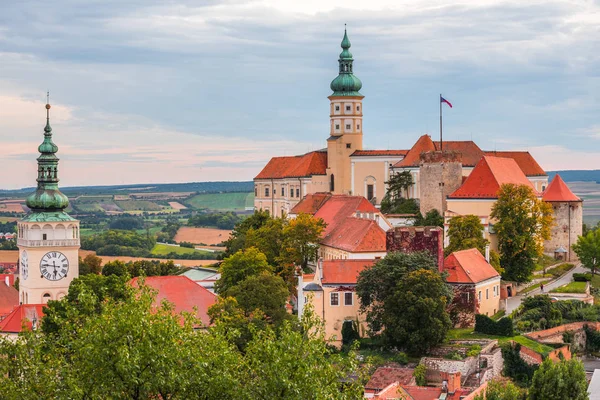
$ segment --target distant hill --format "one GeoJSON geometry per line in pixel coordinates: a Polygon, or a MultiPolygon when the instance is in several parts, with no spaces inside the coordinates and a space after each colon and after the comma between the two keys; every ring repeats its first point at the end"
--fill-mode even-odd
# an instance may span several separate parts
{"type": "MultiPolygon", "coordinates": [[[[254,188],[253,181],[239,181],[231,182],[219,181],[217,182],[168,183],[164,184],[145,184],[123,185],[101,186],[85,186],[61,187],[61,191],[69,196],[109,194],[146,193],[167,192],[190,192],[207,193],[230,192],[252,192],[254,188]]],[[[30,193],[36,189],[32,187],[15,190],[0,190],[0,197],[21,197],[30,193]]]]}
{"type": "Polygon", "coordinates": [[[549,176],[549,180],[552,180],[557,173],[560,175],[563,180],[567,182],[580,181],[591,181],[595,182],[600,183],[600,170],[565,170],[561,171],[546,171],[549,176]]]}

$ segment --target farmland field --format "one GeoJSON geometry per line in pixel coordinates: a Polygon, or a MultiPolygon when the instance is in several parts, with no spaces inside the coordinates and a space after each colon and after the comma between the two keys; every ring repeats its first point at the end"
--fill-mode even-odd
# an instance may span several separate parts
{"type": "Polygon", "coordinates": [[[166,255],[173,252],[177,254],[188,254],[192,253],[203,254],[210,254],[210,252],[196,250],[192,248],[188,248],[184,247],[167,245],[165,244],[157,243],[152,250],[152,254],[157,255],[166,255]]]}
{"type": "Polygon", "coordinates": [[[145,211],[159,211],[163,208],[158,204],[147,200],[128,200],[124,201],[114,201],[123,211],[138,211],[136,210],[145,211]]]}
{"type": "MultiPolygon", "coordinates": [[[[133,257],[125,256],[98,256],[102,258],[102,264],[112,261],[119,260],[126,263],[135,261],[144,260],[157,260],[161,262],[168,261],[164,259],[146,258],[133,257]]],[[[173,260],[175,264],[187,267],[200,266],[205,266],[214,264],[218,261],[214,260],[187,260],[180,259],[176,260],[173,260]]],[[[79,250],[80,257],[84,258],[89,254],[95,254],[95,252],[86,250],[79,250]]],[[[18,260],[18,251],[11,251],[15,254],[13,259],[18,260]]],[[[0,259],[2,256],[2,251],[0,251],[0,259]]],[[[4,252],[10,252],[9,250],[4,252]]]]}
{"type": "Polygon", "coordinates": [[[20,213],[24,212],[23,208],[20,203],[16,202],[3,202],[1,203],[0,204],[0,212],[13,212],[20,213]]]}
{"type": "Polygon", "coordinates": [[[240,193],[213,193],[199,194],[185,201],[191,206],[197,209],[209,209],[219,211],[244,211],[248,207],[253,206],[254,198],[253,193],[244,192],[240,193]]]}
{"type": "Polygon", "coordinates": [[[174,239],[177,242],[188,242],[196,244],[205,243],[203,244],[211,245],[218,244],[228,239],[232,230],[225,230],[213,228],[180,227],[174,239]]]}
{"type": "Polygon", "coordinates": [[[172,201],[168,203],[173,209],[181,210],[182,209],[186,209],[186,207],[182,204],[178,202],[172,201]]]}

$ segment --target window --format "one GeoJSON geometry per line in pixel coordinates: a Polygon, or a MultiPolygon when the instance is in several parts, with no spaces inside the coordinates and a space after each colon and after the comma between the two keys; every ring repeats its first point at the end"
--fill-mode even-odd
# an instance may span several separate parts
{"type": "Polygon", "coordinates": [[[47,234],[44,233],[43,236],[42,240],[47,240],[47,234]]]}
{"type": "Polygon", "coordinates": [[[351,106],[349,105],[346,106],[346,111],[351,111],[351,106]]]}
{"type": "Polygon", "coordinates": [[[335,183],[334,176],[333,173],[330,177],[330,192],[333,192],[335,189],[335,183]]]}
{"type": "Polygon", "coordinates": [[[269,187],[265,187],[265,197],[269,197],[269,187]]]}
{"type": "Polygon", "coordinates": [[[294,191],[293,187],[290,187],[290,198],[293,198],[294,196],[294,191]]]}
{"type": "Polygon", "coordinates": [[[360,124],[357,124],[357,130],[360,130],[360,124]]]}
{"type": "Polygon", "coordinates": [[[347,143],[346,146],[347,149],[350,149],[351,148],[351,144],[349,143],[347,143]]]}
{"type": "Polygon", "coordinates": [[[339,293],[335,292],[330,294],[330,305],[333,306],[338,306],[339,304],[339,293]]]}
{"type": "Polygon", "coordinates": [[[360,111],[360,106],[357,105],[356,107],[356,111],[360,111]]]}
{"type": "Polygon", "coordinates": [[[298,188],[296,188],[296,197],[299,198],[300,196],[300,189],[298,188]]]}
{"type": "Polygon", "coordinates": [[[254,190],[255,193],[256,198],[258,195],[258,188],[259,187],[255,186],[255,192],[254,190]]]}
{"type": "Polygon", "coordinates": [[[367,199],[369,200],[373,199],[374,195],[374,185],[370,184],[368,185],[367,186],[367,199]]]}
{"type": "Polygon", "coordinates": [[[335,111],[339,111],[340,110],[340,106],[338,105],[335,106],[335,111]]]}
{"type": "Polygon", "coordinates": [[[346,130],[350,130],[351,129],[351,125],[350,124],[346,124],[346,130]]]}
{"type": "Polygon", "coordinates": [[[336,130],[339,130],[340,129],[340,125],[338,124],[336,124],[335,127],[336,130]]]}
{"type": "Polygon", "coordinates": [[[545,191],[546,187],[545,185],[542,185],[542,191],[545,191]]]}
{"type": "Polygon", "coordinates": [[[478,300],[481,301],[482,299],[482,293],[480,290],[478,293],[478,300]]]}
{"type": "Polygon", "coordinates": [[[344,295],[344,305],[347,306],[352,306],[353,304],[353,293],[351,292],[345,292],[344,295]]]}
{"type": "Polygon", "coordinates": [[[285,195],[285,188],[283,185],[281,188],[281,196],[284,197],[285,195]]]}
{"type": "Polygon", "coordinates": [[[486,299],[489,299],[489,289],[490,288],[486,289],[486,299]]]}

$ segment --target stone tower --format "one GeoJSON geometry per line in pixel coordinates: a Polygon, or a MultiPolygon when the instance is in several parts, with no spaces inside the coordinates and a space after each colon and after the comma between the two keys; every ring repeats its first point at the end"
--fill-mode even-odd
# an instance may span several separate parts
{"type": "Polygon", "coordinates": [[[80,246],[79,231],[79,222],[63,211],[69,206],[68,198],[58,189],[58,159],[55,155],[59,148],[52,142],[52,129],[49,122],[50,104],[46,104],[47,121],[44,131],[44,141],[39,147],[37,187],[36,191],[27,197],[26,203],[31,212],[18,223],[18,233],[17,242],[19,249],[19,299],[22,304],[41,304],[51,300],[58,300],[66,295],[71,281],[78,276],[78,250],[80,246]]]}
{"type": "Polygon", "coordinates": [[[353,73],[353,58],[349,50],[351,46],[346,30],[341,44],[342,50],[339,59],[339,74],[331,83],[330,87],[333,92],[328,98],[330,102],[330,136],[327,141],[327,176],[329,184],[329,191],[336,194],[349,194],[351,190],[351,167],[350,156],[354,151],[362,149],[362,132],[363,128],[362,119],[363,114],[362,103],[363,96],[359,91],[363,84],[353,73]]]}
{"type": "Polygon", "coordinates": [[[419,186],[420,184],[420,211],[424,215],[429,211],[433,209],[437,209],[443,217],[447,207],[447,197],[462,185],[462,157],[460,153],[447,151],[432,151],[422,153],[420,157],[419,186]]]}
{"type": "Polygon", "coordinates": [[[559,175],[557,174],[544,192],[542,199],[552,205],[554,220],[554,224],[551,230],[551,238],[544,242],[544,251],[547,255],[554,256],[558,249],[558,254],[565,254],[567,261],[577,260],[577,256],[572,249],[572,245],[577,242],[578,236],[582,235],[583,223],[583,201],[573,193],[559,175]],[[566,254],[561,252],[566,250],[566,254]]]}

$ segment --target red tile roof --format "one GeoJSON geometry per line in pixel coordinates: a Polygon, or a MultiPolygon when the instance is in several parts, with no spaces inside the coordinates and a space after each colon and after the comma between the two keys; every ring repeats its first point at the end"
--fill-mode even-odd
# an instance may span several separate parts
{"type": "Polygon", "coordinates": [[[325,175],[327,166],[327,152],[323,151],[313,151],[300,156],[278,157],[273,157],[254,179],[274,179],[300,177],[308,177],[314,175],[325,175]]]}
{"type": "Polygon", "coordinates": [[[376,221],[363,218],[348,217],[340,223],[336,225],[334,229],[324,236],[321,242],[322,245],[335,248],[354,253],[365,252],[386,252],[386,234],[376,221]]]}
{"type": "MultiPolygon", "coordinates": [[[[6,285],[6,284],[3,278],[0,282],[0,319],[2,319],[13,311],[13,309],[19,305],[19,294],[18,290],[11,285],[6,285]]],[[[13,281],[14,284],[14,278],[13,281]]]]}
{"type": "Polygon", "coordinates": [[[397,382],[402,385],[409,385],[412,380],[414,369],[410,368],[379,367],[373,374],[368,382],[365,386],[365,389],[382,390],[393,383],[397,382]]]}
{"type": "Polygon", "coordinates": [[[449,198],[480,198],[494,199],[496,198],[501,185],[510,183],[526,185],[535,190],[530,182],[514,160],[510,158],[484,156],[464,182],[462,186],[452,193],[449,198]]]}
{"type": "MultiPolygon", "coordinates": [[[[443,150],[460,153],[462,156],[462,162],[463,166],[475,166],[484,155],[484,152],[472,141],[443,141],[443,150]]],[[[394,167],[418,167],[420,163],[420,156],[422,152],[439,151],[440,149],[440,145],[439,141],[433,141],[429,135],[422,135],[417,141],[410,150],[409,150],[404,159],[395,164],[394,167]]]]}
{"type": "Polygon", "coordinates": [[[32,322],[34,319],[37,321],[38,327],[44,315],[43,310],[45,306],[44,304],[22,304],[17,307],[4,319],[0,323],[0,332],[11,333],[18,333],[22,331],[24,325],[27,330],[31,330],[32,326],[32,322]]]}
{"type": "MultiPolygon", "coordinates": [[[[442,389],[439,387],[411,386],[403,386],[402,389],[409,395],[411,400],[438,400],[442,393],[442,389]]],[[[446,400],[459,400],[461,396],[465,396],[472,392],[470,389],[460,389],[453,393],[447,395],[446,400]]],[[[397,399],[401,399],[401,397],[397,397],[397,399]]]]}
{"type": "Polygon", "coordinates": [[[298,214],[302,213],[314,215],[333,195],[329,193],[315,193],[313,194],[308,194],[298,203],[290,210],[290,214],[298,214]]]}
{"type": "Polygon", "coordinates": [[[356,284],[359,273],[368,267],[373,266],[376,260],[365,260],[355,259],[351,260],[347,259],[338,259],[336,260],[329,260],[323,261],[323,275],[321,281],[322,284],[343,284],[352,285],[356,284]]]}
{"type": "Polygon", "coordinates": [[[345,218],[354,215],[358,210],[362,213],[375,213],[380,214],[380,211],[362,196],[336,195],[332,195],[326,202],[324,202],[314,215],[317,218],[322,218],[327,225],[323,233],[323,237],[329,234],[332,230],[336,228],[337,224],[344,222],[345,218]]]}
{"type": "Polygon", "coordinates": [[[408,152],[408,150],[356,150],[351,156],[351,157],[358,156],[405,156],[408,152]]]}
{"type": "Polygon", "coordinates": [[[429,151],[435,151],[436,147],[429,135],[422,135],[413,146],[407,153],[404,158],[404,159],[395,164],[394,167],[419,167],[420,157],[421,153],[429,151]]]}
{"type": "Polygon", "coordinates": [[[447,282],[459,284],[460,283],[467,284],[478,283],[499,276],[498,272],[488,263],[478,249],[469,249],[453,252],[444,260],[444,270],[448,272],[447,282]]]}
{"type": "Polygon", "coordinates": [[[511,158],[515,160],[523,172],[527,176],[545,176],[547,175],[541,167],[529,152],[525,151],[486,151],[485,154],[487,155],[499,157],[511,158]]]}
{"type": "Polygon", "coordinates": [[[4,274],[0,274],[0,283],[4,283],[6,282],[6,278],[8,278],[8,285],[13,286],[14,284],[16,275],[14,274],[2,273],[4,274]]]}
{"type": "Polygon", "coordinates": [[[576,202],[582,200],[572,192],[568,186],[557,173],[554,178],[546,189],[543,193],[542,197],[544,201],[551,202],[567,202],[571,201],[576,202]]]}
{"type": "MultiPolygon", "coordinates": [[[[184,311],[193,313],[196,306],[197,310],[196,315],[206,327],[211,323],[207,313],[209,307],[216,303],[217,297],[205,288],[197,284],[186,276],[179,275],[177,276],[154,276],[145,278],[145,284],[157,290],[158,292],[155,302],[156,306],[160,305],[162,300],[165,299],[174,304],[174,312],[177,313],[184,311]]],[[[134,278],[130,281],[133,286],[137,286],[138,278],[134,278]]]]}

